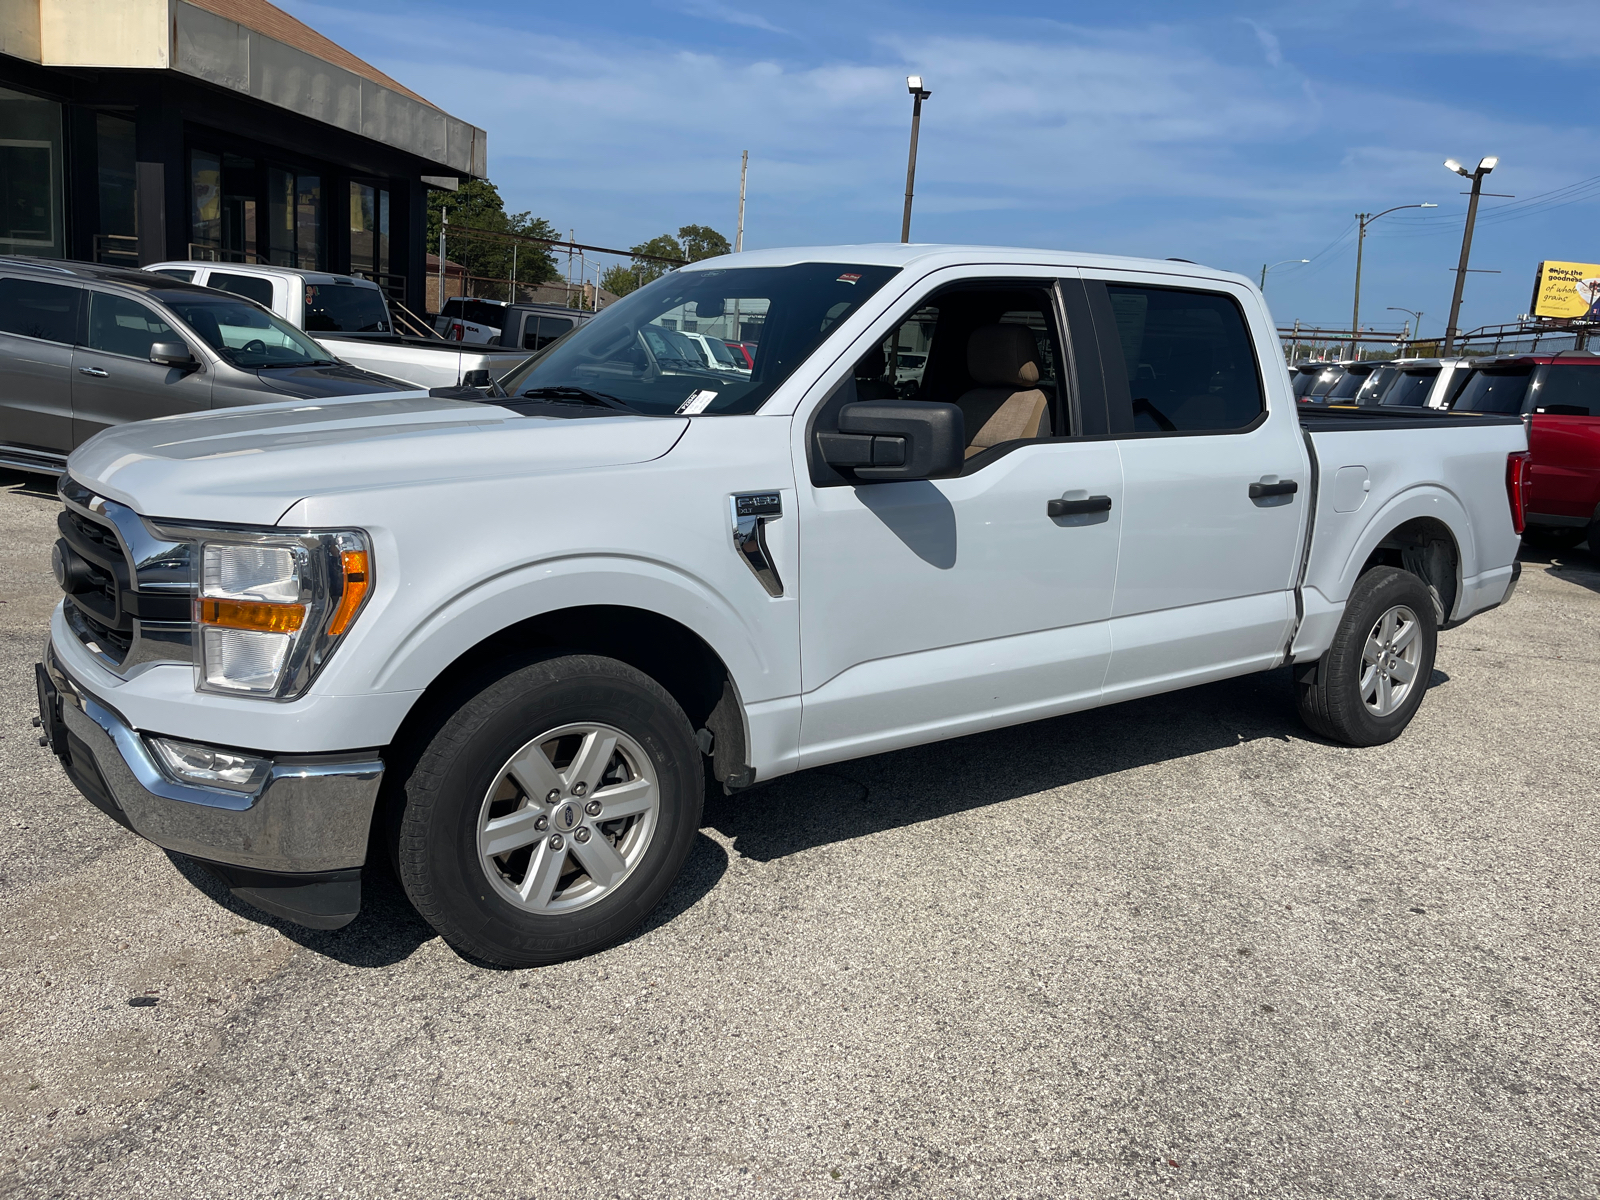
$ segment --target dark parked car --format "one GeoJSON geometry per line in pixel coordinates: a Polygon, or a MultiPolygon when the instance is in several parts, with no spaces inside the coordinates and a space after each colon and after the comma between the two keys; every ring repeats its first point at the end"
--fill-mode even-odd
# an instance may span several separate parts
{"type": "Polygon", "coordinates": [[[340,363],[309,337],[248,299],[147,272],[97,264],[26,258],[0,258],[0,464],[59,475],[72,449],[110,425],[220,407],[411,390],[414,386],[340,363]]]}

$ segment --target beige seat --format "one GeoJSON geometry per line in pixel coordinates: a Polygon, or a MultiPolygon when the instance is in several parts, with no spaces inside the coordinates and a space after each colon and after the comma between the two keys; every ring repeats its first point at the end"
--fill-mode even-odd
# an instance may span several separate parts
{"type": "Polygon", "coordinates": [[[995,324],[976,328],[969,338],[967,356],[969,374],[980,386],[966,392],[956,401],[962,411],[968,436],[967,457],[1007,441],[1050,437],[1047,395],[1036,387],[1041,377],[1037,346],[1031,330],[1021,325],[995,324]]]}

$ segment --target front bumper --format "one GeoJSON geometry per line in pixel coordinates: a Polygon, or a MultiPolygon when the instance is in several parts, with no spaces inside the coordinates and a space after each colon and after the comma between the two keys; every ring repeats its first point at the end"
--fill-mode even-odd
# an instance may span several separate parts
{"type": "Polygon", "coordinates": [[[83,795],[117,821],[159,846],[201,860],[250,903],[314,928],[337,928],[359,912],[359,872],[365,861],[372,816],[384,767],[376,752],[273,757],[270,771],[255,793],[233,792],[176,781],[161,769],[141,733],[65,671],[51,645],[40,671],[41,720],[48,742],[83,795]]]}

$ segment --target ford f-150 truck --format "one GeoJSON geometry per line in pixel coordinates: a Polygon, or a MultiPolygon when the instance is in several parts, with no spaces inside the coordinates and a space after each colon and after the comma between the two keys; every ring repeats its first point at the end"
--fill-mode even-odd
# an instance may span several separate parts
{"type": "Polygon", "coordinates": [[[311,926],[339,927],[358,913],[362,866],[388,857],[418,911],[456,948],[484,962],[527,966],[583,954],[625,937],[662,898],[691,849],[708,781],[734,790],[807,768],[1289,665],[1302,717],[1317,734],[1360,747],[1400,736],[1427,691],[1438,632],[1510,597],[1527,483],[1526,432],[1518,416],[1373,409],[1297,411],[1263,297],[1248,279],[1184,263],[988,248],[860,246],[751,253],[693,264],[632,294],[502,380],[486,400],[409,396],[216,411],[107,430],[71,456],[54,566],[64,592],[38,676],[43,734],[87,799],[152,842],[205,862],[251,904],[311,926]],[[763,328],[748,377],[657,354],[667,329],[731,338],[735,319],[763,328]],[[912,391],[894,373],[908,322],[930,349],[912,391]]]}

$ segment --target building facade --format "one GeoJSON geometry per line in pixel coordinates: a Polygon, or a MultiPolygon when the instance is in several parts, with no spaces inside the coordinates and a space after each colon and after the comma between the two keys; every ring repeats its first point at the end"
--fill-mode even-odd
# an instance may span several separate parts
{"type": "Polygon", "coordinates": [[[168,258],[250,261],[352,273],[377,280],[399,301],[420,312],[426,298],[426,191],[486,175],[486,133],[443,111],[265,0],[0,0],[0,253],[143,265],[168,258]]]}

